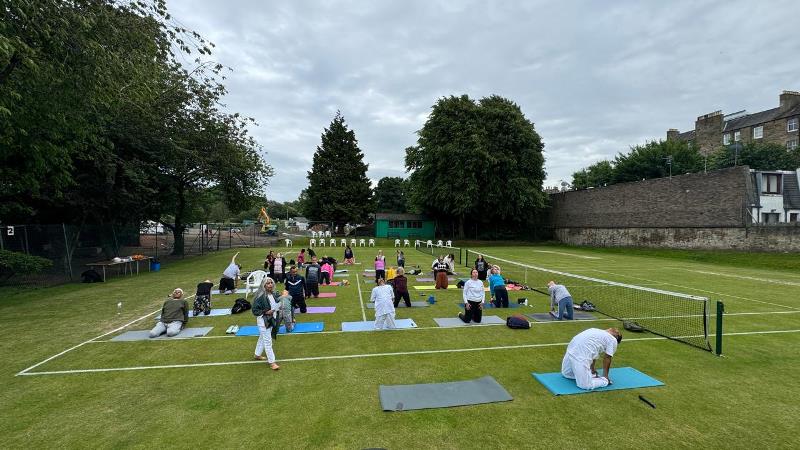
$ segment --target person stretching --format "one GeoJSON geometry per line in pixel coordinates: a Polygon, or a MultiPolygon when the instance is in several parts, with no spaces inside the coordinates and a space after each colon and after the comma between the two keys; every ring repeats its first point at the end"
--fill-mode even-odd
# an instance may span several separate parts
{"type": "Polygon", "coordinates": [[[395,310],[393,300],[394,295],[392,287],[385,284],[385,280],[382,278],[377,279],[377,286],[372,289],[371,300],[374,304],[375,310],[375,330],[388,329],[392,329],[397,328],[394,321],[395,315],[395,310]]]}
{"type": "Polygon", "coordinates": [[[496,307],[509,308],[509,301],[508,294],[504,279],[501,274],[501,270],[499,266],[493,265],[491,270],[491,274],[488,279],[489,281],[489,286],[492,302],[496,307]]]}
{"type": "Polygon", "coordinates": [[[397,267],[397,274],[393,280],[394,296],[395,296],[394,303],[395,308],[398,307],[399,303],[402,297],[406,307],[411,307],[410,295],[408,290],[407,283],[407,279],[404,275],[405,271],[403,267],[397,267]]]}
{"type": "Polygon", "coordinates": [[[385,279],[386,275],[385,271],[386,265],[385,258],[383,254],[382,250],[379,250],[374,263],[376,285],[379,279],[385,279]]]}
{"type": "Polygon", "coordinates": [[[232,258],[231,262],[224,271],[219,284],[219,292],[223,292],[227,295],[233,293],[236,289],[239,279],[241,266],[235,262],[240,252],[237,252],[232,258]]]}
{"type": "Polygon", "coordinates": [[[558,284],[551,280],[548,284],[548,289],[551,299],[551,309],[550,314],[558,320],[562,320],[566,317],[567,320],[573,320],[573,300],[569,292],[564,285],[558,284]],[[558,314],[557,317],[554,312],[557,304],[558,314]]]}
{"type": "Polygon", "coordinates": [[[177,336],[184,327],[188,320],[189,309],[188,302],[182,298],[184,293],[181,288],[176,288],[169,299],[163,303],[160,319],[149,333],[149,338],[155,338],[165,333],[169,337],[177,336]]]}
{"type": "MultiPolygon", "coordinates": [[[[306,268],[305,278],[306,284],[306,298],[313,296],[316,299],[319,295],[319,283],[321,275],[320,274],[321,270],[316,256],[312,256],[310,264],[306,268]]],[[[304,313],[306,311],[300,311],[304,313]]]]}
{"type": "Polygon", "coordinates": [[[463,289],[463,299],[465,310],[463,313],[459,313],[458,317],[465,323],[472,321],[476,323],[481,323],[483,306],[485,301],[485,288],[483,282],[478,278],[479,272],[475,269],[471,269],[471,278],[465,282],[463,289]]]}
{"type": "Polygon", "coordinates": [[[577,385],[581,389],[589,390],[610,385],[612,382],[609,376],[613,357],[619,344],[622,340],[622,335],[618,329],[614,328],[603,330],[595,328],[590,328],[576,335],[569,343],[563,359],[561,372],[564,377],[575,380],[577,385]],[[603,376],[599,376],[595,368],[595,359],[604,352],[603,369],[603,376]]]}

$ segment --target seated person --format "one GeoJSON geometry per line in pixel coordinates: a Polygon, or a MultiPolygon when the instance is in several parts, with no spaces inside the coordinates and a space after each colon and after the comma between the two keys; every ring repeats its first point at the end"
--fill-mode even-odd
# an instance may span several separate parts
{"type": "Polygon", "coordinates": [[[211,310],[211,291],[214,285],[208,278],[206,280],[198,284],[197,286],[193,308],[193,315],[198,316],[201,312],[205,315],[209,315],[211,310]]]}
{"type": "Polygon", "coordinates": [[[180,333],[180,332],[188,321],[188,303],[183,298],[184,291],[180,288],[176,288],[173,292],[171,297],[163,304],[161,312],[161,317],[153,329],[149,333],[149,338],[154,338],[166,333],[168,337],[172,337],[180,333]]]}

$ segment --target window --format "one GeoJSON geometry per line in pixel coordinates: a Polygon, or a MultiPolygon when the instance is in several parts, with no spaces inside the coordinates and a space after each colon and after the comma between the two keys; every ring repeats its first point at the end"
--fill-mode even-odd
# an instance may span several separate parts
{"type": "Polygon", "coordinates": [[[405,226],[405,222],[403,221],[389,221],[389,228],[404,228],[405,226]]]}
{"type": "Polygon", "coordinates": [[[731,137],[730,133],[727,133],[723,135],[723,145],[729,145],[731,142],[731,137]]]}
{"type": "Polygon", "coordinates": [[[793,150],[797,148],[798,146],[798,139],[791,139],[786,142],[786,146],[788,150],[793,150]]]}
{"type": "Polygon", "coordinates": [[[762,213],[762,223],[769,224],[775,224],[779,223],[780,214],[778,213],[762,213]]]}
{"type": "Polygon", "coordinates": [[[800,119],[796,118],[792,118],[792,119],[787,120],[787,132],[793,132],[797,131],[800,127],[800,119]]]}
{"type": "Polygon", "coordinates": [[[789,222],[793,222],[794,223],[798,222],[798,216],[800,216],[800,213],[790,213],[789,216],[789,222]]]}
{"type": "Polygon", "coordinates": [[[755,139],[759,139],[763,138],[763,126],[758,126],[753,128],[753,138],[755,139]]]}
{"type": "Polygon", "coordinates": [[[412,228],[421,229],[422,227],[422,222],[420,221],[407,221],[407,228],[412,228]]]}
{"type": "Polygon", "coordinates": [[[780,194],[782,185],[781,180],[781,174],[762,174],[762,194],[780,194]]]}
{"type": "Polygon", "coordinates": [[[739,131],[735,131],[734,134],[734,142],[740,142],[741,140],[741,132],[739,131]]]}

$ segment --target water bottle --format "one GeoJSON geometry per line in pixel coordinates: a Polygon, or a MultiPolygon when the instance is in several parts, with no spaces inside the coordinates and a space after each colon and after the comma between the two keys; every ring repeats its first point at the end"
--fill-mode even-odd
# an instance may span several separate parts
{"type": "Polygon", "coordinates": [[[429,295],[428,299],[428,303],[431,304],[435,304],[435,299],[434,295],[429,295]]]}
{"type": "Polygon", "coordinates": [[[118,302],[117,307],[117,315],[121,315],[122,310],[122,306],[123,306],[122,302],[118,302]]]}

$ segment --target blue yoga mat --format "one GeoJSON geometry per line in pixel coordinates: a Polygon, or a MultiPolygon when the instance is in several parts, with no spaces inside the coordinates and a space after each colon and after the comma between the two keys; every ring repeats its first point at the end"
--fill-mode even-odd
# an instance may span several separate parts
{"type": "MultiPolygon", "coordinates": [[[[373,321],[360,321],[358,322],[342,322],[342,331],[346,331],[350,332],[355,331],[373,331],[375,322],[373,321]]],[[[395,324],[397,329],[412,328],[416,328],[417,326],[415,322],[411,319],[396,319],[395,324]]]]}
{"type": "MultiPolygon", "coordinates": [[[[611,375],[612,385],[592,390],[584,390],[577,387],[575,380],[568,379],[562,376],[560,372],[539,374],[541,373],[532,373],[533,377],[541,383],[551,392],[555,395],[565,395],[580,394],[594,392],[661,386],[665,384],[631,367],[623,367],[621,368],[611,368],[611,375]]],[[[597,373],[603,373],[601,368],[597,373]]]]}
{"type": "MultiPolygon", "coordinates": [[[[320,332],[324,330],[324,322],[303,322],[299,323],[296,323],[292,333],[287,333],[283,324],[279,329],[278,334],[284,334],[307,333],[320,332]]],[[[259,332],[257,326],[243,326],[237,331],[236,336],[258,336],[259,332]]]]}
{"type": "MultiPolygon", "coordinates": [[[[494,305],[493,303],[489,302],[485,302],[484,305],[484,309],[504,309],[502,308],[494,305]]],[[[515,302],[509,302],[509,305],[507,309],[519,308],[521,305],[515,302]]],[[[459,307],[463,309],[466,305],[462,302],[456,302],[456,303],[459,307]]]]}

